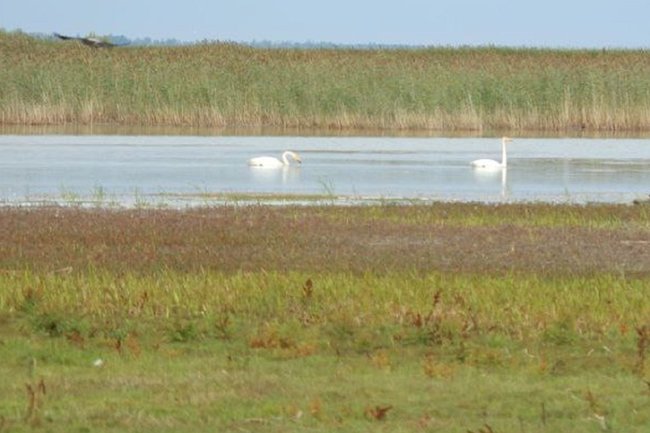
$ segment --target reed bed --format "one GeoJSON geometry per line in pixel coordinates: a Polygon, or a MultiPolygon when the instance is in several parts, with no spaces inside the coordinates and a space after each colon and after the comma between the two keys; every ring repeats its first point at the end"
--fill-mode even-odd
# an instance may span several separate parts
{"type": "Polygon", "coordinates": [[[196,209],[88,209],[72,207],[0,208],[0,391],[0,431],[254,431],[343,431],[562,432],[622,431],[640,433],[647,430],[650,333],[648,291],[650,284],[650,216],[646,205],[488,205],[442,204],[411,206],[230,206],[196,209]]]}
{"type": "Polygon", "coordinates": [[[252,127],[391,130],[470,131],[510,130],[563,131],[571,130],[614,131],[647,131],[650,127],[650,56],[643,50],[568,50],[436,47],[417,49],[383,49],[367,50],[345,49],[264,49],[219,42],[180,47],[124,47],[108,50],[93,50],[79,44],[31,39],[23,34],[0,32],[0,47],[3,57],[0,73],[0,124],[77,124],[110,123],[129,125],[168,125],[223,128],[252,127]]]}

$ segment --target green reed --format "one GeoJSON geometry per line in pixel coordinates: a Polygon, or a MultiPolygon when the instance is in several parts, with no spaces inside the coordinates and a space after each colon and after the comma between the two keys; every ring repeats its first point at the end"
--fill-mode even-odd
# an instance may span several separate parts
{"type": "Polygon", "coordinates": [[[110,50],[93,50],[78,44],[35,40],[16,33],[0,33],[0,46],[4,59],[0,74],[0,123],[108,123],[151,125],[184,125],[226,127],[263,126],[313,128],[374,128],[442,130],[484,130],[501,129],[524,130],[644,130],[650,122],[650,101],[648,97],[650,61],[645,51],[515,49],[488,47],[354,50],[350,49],[261,49],[230,43],[211,43],[180,47],[122,47],[110,50]]]}

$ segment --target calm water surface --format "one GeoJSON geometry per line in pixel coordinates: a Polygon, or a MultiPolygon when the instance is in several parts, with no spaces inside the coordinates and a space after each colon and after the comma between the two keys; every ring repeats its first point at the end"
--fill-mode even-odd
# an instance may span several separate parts
{"type": "Polygon", "coordinates": [[[57,202],[95,200],[127,205],[139,202],[177,204],[208,204],[213,194],[322,194],[346,202],[382,199],[473,201],[626,202],[645,197],[650,193],[650,139],[593,139],[521,138],[508,145],[508,171],[486,172],[474,170],[468,163],[477,158],[500,159],[500,139],[488,138],[279,137],[60,135],[0,135],[0,203],[11,204],[50,201],[57,202]],[[301,166],[273,170],[247,167],[246,161],[249,157],[264,155],[279,156],[285,148],[298,151],[304,160],[301,166]]]}

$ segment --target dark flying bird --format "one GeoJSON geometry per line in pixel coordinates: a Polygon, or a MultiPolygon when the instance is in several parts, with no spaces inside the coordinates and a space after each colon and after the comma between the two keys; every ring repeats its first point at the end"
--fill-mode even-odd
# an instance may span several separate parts
{"type": "Polygon", "coordinates": [[[79,41],[85,45],[95,48],[110,48],[121,45],[116,44],[96,38],[92,37],[79,37],[67,36],[56,33],[53,34],[58,38],[64,40],[75,40],[79,41]]]}

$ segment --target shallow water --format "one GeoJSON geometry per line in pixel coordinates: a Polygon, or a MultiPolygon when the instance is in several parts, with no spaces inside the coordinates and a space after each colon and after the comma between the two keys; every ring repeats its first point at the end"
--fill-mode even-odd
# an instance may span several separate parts
{"type": "Polygon", "coordinates": [[[40,135],[0,135],[0,202],[15,204],[38,202],[100,202],[122,205],[143,204],[208,204],[244,194],[259,200],[258,195],[277,194],[322,195],[329,201],[352,202],[371,200],[437,200],[498,202],[502,201],[587,202],[626,202],[645,197],[650,193],[650,139],[517,138],[508,148],[508,169],[491,172],[477,171],[468,164],[476,158],[500,159],[500,140],[492,138],[315,137],[214,136],[40,135]],[[301,153],[304,162],[300,166],[273,170],[247,167],[247,158],[262,155],[279,156],[287,148],[301,153]]]}

